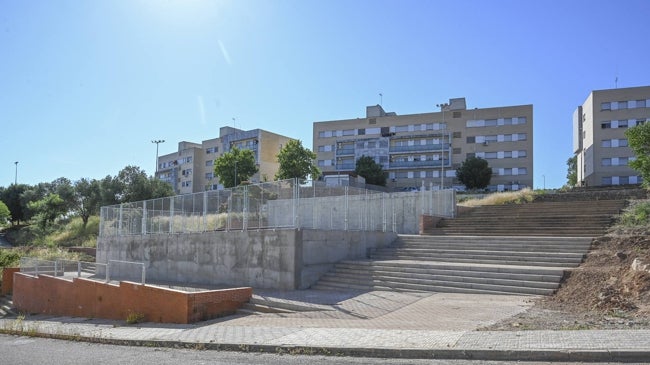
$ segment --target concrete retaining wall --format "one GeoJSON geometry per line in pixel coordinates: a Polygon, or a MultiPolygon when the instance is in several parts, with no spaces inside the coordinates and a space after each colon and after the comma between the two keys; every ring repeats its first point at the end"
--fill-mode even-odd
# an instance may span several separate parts
{"type": "MultiPolygon", "coordinates": [[[[286,229],[279,230],[241,231],[176,234],[158,234],[110,237],[99,237],[97,248],[97,263],[105,263],[114,260],[145,262],[147,281],[161,281],[221,285],[290,290],[309,287],[335,263],[341,260],[367,257],[370,250],[388,245],[396,239],[396,234],[379,232],[299,230],[286,229]]],[[[111,267],[111,278],[119,273],[111,267]]],[[[137,280],[137,269],[133,277],[128,280],[137,280]]]]}

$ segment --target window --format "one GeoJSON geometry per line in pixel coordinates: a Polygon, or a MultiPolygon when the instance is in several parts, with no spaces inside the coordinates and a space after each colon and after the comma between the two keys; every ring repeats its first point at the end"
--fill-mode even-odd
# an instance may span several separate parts
{"type": "Polygon", "coordinates": [[[630,184],[629,183],[629,177],[627,176],[620,176],[619,179],[619,184],[624,185],[630,184]]]}
{"type": "Polygon", "coordinates": [[[601,143],[601,147],[606,148],[612,147],[611,146],[611,140],[602,140],[601,143]]]}
{"type": "Polygon", "coordinates": [[[467,137],[466,139],[466,143],[476,143],[475,141],[475,137],[473,136],[471,137],[467,137]]]}
{"type": "Polygon", "coordinates": [[[488,119],[486,120],[485,121],[485,125],[486,127],[491,126],[496,126],[497,124],[497,120],[495,119],[488,119]]]}
{"type": "Polygon", "coordinates": [[[322,146],[318,146],[318,152],[325,152],[325,146],[321,145],[322,146]]]}
{"type": "Polygon", "coordinates": [[[183,181],[181,184],[182,187],[191,187],[192,185],[192,181],[183,181]]]}
{"type": "Polygon", "coordinates": [[[518,151],[518,156],[519,158],[523,158],[527,157],[527,153],[526,150],[522,150],[518,151]]]}
{"type": "Polygon", "coordinates": [[[518,123],[516,124],[525,124],[527,122],[527,118],[525,117],[519,117],[518,119],[518,123]]]}
{"type": "Polygon", "coordinates": [[[636,100],[636,107],[639,108],[645,108],[646,106],[646,100],[636,100]]]}
{"type": "Polygon", "coordinates": [[[605,122],[601,123],[601,129],[607,129],[611,128],[611,122],[605,122]]]}
{"type": "Polygon", "coordinates": [[[366,134],[365,131],[366,133],[365,129],[361,128],[363,129],[358,129],[357,134],[360,135],[364,135],[366,134]]]}
{"type": "Polygon", "coordinates": [[[460,138],[462,137],[462,133],[459,131],[455,132],[453,132],[452,138],[460,138]]]}
{"type": "Polygon", "coordinates": [[[474,153],[467,153],[466,156],[466,158],[472,158],[476,156],[476,154],[474,153]]]}
{"type": "Polygon", "coordinates": [[[627,128],[628,126],[628,121],[626,120],[619,120],[618,123],[618,128],[627,128]]]}
{"type": "Polygon", "coordinates": [[[214,176],[212,172],[208,172],[210,173],[205,173],[205,179],[209,180],[213,178],[214,176]]]}
{"type": "Polygon", "coordinates": [[[214,164],[213,160],[207,160],[205,165],[206,167],[213,166],[213,162],[214,164]]]}
{"type": "Polygon", "coordinates": [[[318,166],[321,167],[325,166],[325,161],[323,160],[318,160],[318,166]]]}
{"type": "Polygon", "coordinates": [[[621,147],[627,147],[628,145],[628,140],[626,139],[622,139],[618,140],[618,146],[621,147]]]}
{"type": "Polygon", "coordinates": [[[376,118],[370,118],[368,119],[369,123],[370,124],[376,124],[376,118]]]}
{"type": "Polygon", "coordinates": [[[611,158],[603,158],[601,161],[601,165],[604,166],[611,166],[611,158]]]}
{"type": "Polygon", "coordinates": [[[611,110],[611,103],[609,102],[605,102],[601,103],[601,110],[611,110]]]}
{"type": "Polygon", "coordinates": [[[462,115],[463,114],[459,111],[455,111],[452,113],[452,117],[455,118],[460,118],[462,115]]]}
{"type": "Polygon", "coordinates": [[[218,152],[218,147],[210,147],[212,148],[207,148],[206,150],[206,154],[209,154],[218,152]]]}
{"type": "Polygon", "coordinates": [[[408,125],[403,125],[405,126],[396,126],[395,128],[395,132],[408,132],[408,125]]]}
{"type": "Polygon", "coordinates": [[[455,154],[460,154],[462,153],[461,148],[453,148],[452,153],[455,154]]]}
{"type": "Polygon", "coordinates": [[[503,120],[503,124],[506,125],[512,125],[513,123],[513,118],[504,118],[503,120]]]}
{"type": "Polygon", "coordinates": [[[627,109],[628,107],[628,102],[626,101],[620,101],[617,103],[618,109],[627,109]]]}
{"type": "Polygon", "coordinates": [[[518,175],[527,175],[527,168],[524,167],[520,167],[518,170],[518,175]]]}
{"type": "Polygon", "coordinates": [[[349,129],[347,130],[343,130],[343,136],[350,136],[354,135],[355,131],[354,129],[349,129]]]}
{"type": "Polygon", "coordinates": [[[612,177],[603,177],[602,180],[602,185],[611,185],[612,183],[612,177]]]}

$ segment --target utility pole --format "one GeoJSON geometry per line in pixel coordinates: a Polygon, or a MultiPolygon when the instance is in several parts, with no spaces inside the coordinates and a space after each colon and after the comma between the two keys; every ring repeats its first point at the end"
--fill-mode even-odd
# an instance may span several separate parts
{"type": "Polygon", "coordinates": [[[165,142],[165,140],[152,140],[151,142],[156,144],[156,159],[155,170],[154,176],[155,176],[158,170],[158,160],[159,144],[165,142]]]}
{"type": "Polygon", "coordinates": [[[19,162],[17,161],[13,163],[15,163],[15,180],[14,185],[17,185],[17,167],[19,162]]]}

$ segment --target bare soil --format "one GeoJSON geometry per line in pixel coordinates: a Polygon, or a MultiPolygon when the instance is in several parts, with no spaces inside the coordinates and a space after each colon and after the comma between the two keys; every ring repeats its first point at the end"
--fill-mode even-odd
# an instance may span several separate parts
{"type": "Polygon", "coordinates": [[[534,305],[527,311],[516,316],[482,329],[483,330],[543,330],[618,329],[650,329],[650,228],[622,229],[618,228],[611,231],[606,235],[595,239],[591,249],[582,265],[566,274],[557,292],[551,296],[533,299],[534,305]]]}

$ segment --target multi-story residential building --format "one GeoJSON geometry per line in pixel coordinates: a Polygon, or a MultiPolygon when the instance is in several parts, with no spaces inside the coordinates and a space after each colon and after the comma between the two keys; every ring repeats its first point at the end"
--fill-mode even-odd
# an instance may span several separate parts
{"type": "Polygon", "coordinates": [[[159,179],[169,182],[177,194],[184,194],[210,190],[222,189],[224,185],[219,183],[218,179],[214,174],[214,161],[224,153],[228,152],[234,147],[241,149],[248,149],[254,152],[256,164],[259,170],[255,175],[250,178],[251,182],[269,181],[273,179],[279,167],[277,156],[281,149],[291,138],[259,129],[245,131],[230,127],[222,127],[218,138],[205,140],[200,143],[194,143],[185,141],[179,142],[178,151],[158,157],[158,168],[156,175],[159,179]]]}
{"type": "Polygon", "coordinates": [[[465,98],[457,98],[439,106],[442,111],[398,116],[395,112],[387,112],[379,105],[366,107],[366,118],[315,122],[313,129],[313,148],[317,155],[318,165],[325,175],[353,173],[358,158],[364,155],[373,157],[388,173],[387,186],[397,189],[411,189],[432,184],[436,188],[462,188],[456,177],[456,169],[470,156],[480,157],[487,160],[494,173],[489,186],[490,191],[516,190],[533,186],[533,105],[526,105],[467,109],[465,98]]]}
{"type": "Polygon", "coordinates": [[[628,166],[628,162],[634,159],[634,153],[628,146],[625,131],[629,128],[646,122],[650,117],[650,86],[598,90],[592,91],[583,104],[576,109],[573,116],[573,141],[574,153],[577,159],[576,167],[578,186],[606,186],[615,185],[638,184],[642,183],[640,174],[628,166]]]}

